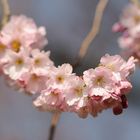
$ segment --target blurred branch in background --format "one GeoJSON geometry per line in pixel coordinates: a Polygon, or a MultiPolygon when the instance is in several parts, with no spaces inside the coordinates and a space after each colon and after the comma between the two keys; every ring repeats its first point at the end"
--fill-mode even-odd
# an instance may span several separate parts
{"type": "Polygon", "coordinates": [[[9,5],[8,0],[1,0],[1,4],[3,9],[3,15],[1,23],[1,28],[6,24],[9,19],[10,15],[10,9],[9,5]]]}
{"type": "MultiPolygon", "coordinates": [[[[88,48],[89,47],[91,43],[94,39],[98,33],[99,31],[102,19],[105,8],[106,7],[109,0],[101,0],[97,3],[99,4],[96,6],[95,16],[93,20],[93,24],[91,30],[83,41],[79,51],[78,56],[75,63],[74,62],[73,67],[74,69],[79,66],[80,63],[85,56],[87,52],[88,48]]],[[[53,114],[49,133],[49,139],[47,140],[53,140],[56,128],[57,125],[60,117],[60,113],[56,112],[58,113],[55,113],[53,114]]]]}
{"type": "Polygon", "coordinates": [[[139,6],[140,6],[140,1],[138,0],[130,0],[130,2],[131,2],[139,6]]]}
{"type": "Polygon", "coordinates": [[[83,41],[80,48],[76,61],[73,65],[75,67],[76,67],[80,64],[82,60],[85,56],[90,45],[95,38],[96,36],[99,32],[101,24],[101,22],[103,15],[105,9],[109,0],[100,0],[98,3],[97,7],[96,8],[95,15],[93,21],[92,27],[90,31],[86,37],[83,41]]]}

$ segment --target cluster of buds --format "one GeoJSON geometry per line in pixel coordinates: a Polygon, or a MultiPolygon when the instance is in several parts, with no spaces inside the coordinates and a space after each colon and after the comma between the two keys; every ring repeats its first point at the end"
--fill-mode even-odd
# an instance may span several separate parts
{"type": "Polygon", "coordinates": [[[47,43],[47,39],[45,38],[46,32],[44,27],[37,27],[33,20],[22,15],[18,16],[12,16],[8,23],[4,26],[0,33],[0,70],[1,76],[4,76],[8,84],[16,89],[24,92],[34,96],[36,98],[33,102],[34,106],[39,109],[45,111],[72,112],[77,113],[80,117],[85,118],[89,114],[96,117],[98,113],[105,109],[112,108],[115,115],[122,113],[123,108],[127,108],[127,103],[126,94],[131,90],[132,86],[128,79],[129,75],[134,71],[135,67],[135,61],[134,57],[130,57],[127,62],[118,55],[111,56],[107,54],[101,58],[100,62],[98,67],[84,71],[82,76],[77,76],[73,71],[73,67],[69,64],[64,64],[56,67],[53,62],[49,57],[51,52],[41,50],[47,43]]]}
{"type": "Polygon", "coordinates": [[[120,18],[120,21],[114,24],[113,28],[112,28],[114,32],[121,32],[122,34],[122,35],[118,40],[119,45],[124,51],[125,49],[124,53],[128,56],[133,56],[139,60],[140,63],[140,5],[132,3],[131,3],[125,7],[123,12],[120,18]]]}

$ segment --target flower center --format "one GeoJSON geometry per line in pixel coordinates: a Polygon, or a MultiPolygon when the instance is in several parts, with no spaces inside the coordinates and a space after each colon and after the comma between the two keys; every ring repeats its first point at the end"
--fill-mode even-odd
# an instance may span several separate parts
{"type": "Polygon", "coordinates": [[[109,69],[112,71],[116,70],[115,69],[115,68],[113,64],[108,64],[107,67],[109,69]]]}
{"type": "Polygon", "coordinates": [[[15,40],[11,42],[11,49],[16,52],[19,52],[20,51],[21,43],[17,40],[15,40]]]}
{"type": "Polygon", "coordinates": [[[15,62],[17,66],[21,66],[24,62],[22,58],[18,58],[15,62]]]}
{"type": "Polygon", "coordinates": [[[56,78],[56,81],[59,83],[63,83],[64,81],[64,77],[62,75],[58,75],[56,78]]]}
{"type": "Polygon", "coordinates": [[[83,88],[82,87],[78,87],[74,89],[74,91],[76,94],[77,95],[80,97],[83,95],[83,88]]]}
{"type": "Polygon", "coordinates": [[[40,65],[41,64],[41,60],[38,58],[37,57],[34,61],[35,66],[36,65],[40,65]]]}
{"type": "Polygon", "coordinates": [[[39,78],[40,77],[35,74],[32,74],[31,77],[32,82],[33,81],[37,81],[39,78]]]}
{"type": "Polygon", "coordinates": [[[95,85],[102,86],[105,82],[104,77],[102,76],[98,76],[95,80],[95,82],[94,80],[95,85]]]}
{"type": "Polygon", "coordinates": [[[3,53],[5,51],[6,47],[5,45],[0,43],[0,53],[3,53]]]}
{"type": "Polygon", "coordinates": [[[135,15],[137,16],[134,16],[134,20],[137,25],[140,21],[140,16],[139,15],[135,15]]]}

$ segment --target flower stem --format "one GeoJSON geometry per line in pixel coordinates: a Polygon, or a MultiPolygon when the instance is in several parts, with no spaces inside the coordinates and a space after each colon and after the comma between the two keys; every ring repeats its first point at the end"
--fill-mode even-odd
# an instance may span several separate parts
{"type": "Polygon", "coordinates": [[[53,140],[54,138],[54,136],[56,128],[57,125],[60,117],[60,112],[55,112],[55,114],[54,112],[52,116],[51,125],[49,131],[49,135],[48,140],[53,140]]]}

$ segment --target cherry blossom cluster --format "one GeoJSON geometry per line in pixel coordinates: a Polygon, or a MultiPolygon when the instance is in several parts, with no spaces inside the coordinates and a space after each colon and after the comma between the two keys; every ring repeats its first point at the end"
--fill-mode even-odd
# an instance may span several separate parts
{"type": "Polygon", "coordinates": [[[140,6],[132,3],[130,3],[125,7],[123,12],[120,18],[120,21],[114,24],[113,29],[114,32],[121,32],[122,34],[122,35],[118,40],[119,45],[124,51],[125,49],[124,53],[128,56],[133,56],[139,60],[140,63],[140,6]]]}
{"type": "Polygon", "coordinates": [[[45,111],[72,112],[77,113],[80,117],[85,118],[89,114],[96,116],[102,111],[109,108],[112,108],[115,115],[122,113],[123,109],[127,107],[127,103],[126,94],[131,90],[132,86],[128,79],[129,75],[134,71],[136,61],[134,57],[130,57],[128,61],[126,61],[118,55],[111,56],[107,54],[101,58],[99,65],[94,69],[92,68],[88,70],[84,71],[82,76],[78,76],[74,73],[71,65],[66,63],[56,67],[53,62],[49,57],[51,52],[41,50],[47,43],[45,27],[37,27],[33,20],[23,15],[19,16],[12,16],[10,20],[2,29],[0,33],[0,72],[2,76],[4,76],[8,84],[16,89],[24,92],[34,96],[36,98],[33,102],[34,106],[39,109],[45,111]]]}

